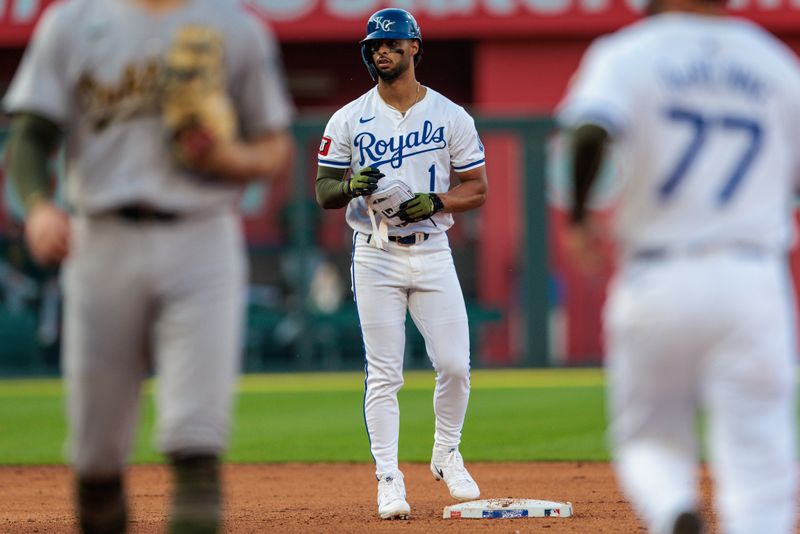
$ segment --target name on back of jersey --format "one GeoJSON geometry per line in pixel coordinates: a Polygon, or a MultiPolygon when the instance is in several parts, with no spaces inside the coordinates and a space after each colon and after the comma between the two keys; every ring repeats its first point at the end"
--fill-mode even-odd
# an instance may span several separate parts
{"type": "Polygon", "coordinates": [[[717,62],[706,59],[697,59],[686,63],[666,65],[661,69],[661,78],[669,89],[676,92],[682,92],[694,90],[724,91],[737,94],[754,101],[759,102],[763,101],[769,94],[768,85],[759,74],[746,66],[731,62],[717,62]]]}

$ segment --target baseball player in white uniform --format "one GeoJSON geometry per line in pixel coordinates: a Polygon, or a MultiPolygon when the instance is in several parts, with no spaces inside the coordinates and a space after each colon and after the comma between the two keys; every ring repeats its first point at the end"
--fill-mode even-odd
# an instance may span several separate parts
{"type": "Polygon", "coordinates": [[[244,243],[237,208],[243,184],[251,179],[273,177],[286,166],[292,145],[287,130],[292,112],[278,60],[276,42],[261,22],[232,0],[68,0],[47,8],[4,100],[5,109],[14,115],[9,143],[10,173],[27,208],[26,235],[31,252],[41,263],[62,263],[65,304],[64,365],[68,403],[70,460],[77,475],[77,506],[81,530],[93,533],[124,532],[127,520],[123,475],[137,421],[140,387],[152,368],[157,373],[157,446],[170,460],[175,476],[169,532],[216,532],[220,524],[221,506],[218,460],[228,441],[231,401],[240,364],[240,344],[247,273],[244,243]],[[218,37],[224,48],[224,89],[235,112],[238,134],[231,140],[210,140],[192,146],[182,167],[177,161],[159,108],[164,59],[176,35],[189,27],[218,37]],[[68,210],[64,211],[52,202],[46,160],[64,133],[66,140],[68,210]]]}
{"type": "Polygon", "coordinates": [[[415,79],[415,68],[422,52],[421,32],[412,14],[400,9],[382,9],[369,18],[366,37],[362,42],[362,57],[377,86],[333,114],[325,130],[318,157],[317,200],[326,209],[347,207],[346,220],[353,229],[352,285],[365,347],[366,368],[364,414],[378,481],[378,511],[381,518],[408,518],[410,510],[398,461],[399,413],[397,394],[403,383],[404,327],[407,310],[422,334],[437,376],[434,396],[435,430],[431,469],[436,479],[445,481],[453,498],[460,500],[475,500],[481,492],[465,467],[458,449],[470,390],[469,341],[467,315],[446,232],[453,223],[452,213],[477,208],[486,200],[487,188],[483,148],[471,117],[462,108],[415,79]],[[461,183],[450,189],[451,171],[461,183]]]}
{"type": "Polygon", "coordinates": [[[696,471],[700,446],[695,430],[697,412],[706,412],[709,454],[721,531],[727,534],[795,533],[795,365],[794,302],[787,266],[787,251],[793,241],[793,197],[799,165],[800,113],[800,64],[788,48],[752,22],[726,16],[717,0],[661,0],[651,6],[654,15],[592,44],[559,111],[560,123],[573,130],[575,198],[566,246],[586,268],[597,262],[600,233],[585,212],[586,199],[608,138],[624,160],[624,183],[613,223],[620,264],[604,310],[612,449],[620,484],[649,530],[655,533],[692,533],[701,532],[696,471]]]}

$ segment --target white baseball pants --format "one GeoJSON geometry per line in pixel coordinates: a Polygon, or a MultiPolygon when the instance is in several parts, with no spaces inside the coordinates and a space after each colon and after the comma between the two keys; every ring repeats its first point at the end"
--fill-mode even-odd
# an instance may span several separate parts
{"type": "Polygon", "coordinates": [[[793,299],[784,258],[730,249],[689,256],[627,262],[613,283],[605,312],[612,445],[620,484],[651,532],[668,533],[677,514],[698,507],[697,466],[700,446],[695,433],[697,410],[703,410],[707,417],[708,454],[715,483],[716,505],[724,534],[788,534],[794,532],[796,471],[795,457],[795,352],[793,299]]]}
{"type": "Polygon", "coordinates": [[[405,323],[407,309],[424,339],[427,353],[437,374],[433,402],[435,425],[434,442],[436,446],[450,448],[459,446],[470,390],[470,357],[468,327],[465,305],[446,234],[434,234],[426,241],[410,246],[387,242],[384,251],[371,246],[365,234],[355,233],[352,269],[352,282],[366,354],[365,400],[364,405],[365,419],[378,479],[398,467],[399,409],[397,394],[403,384],[403,364],[405,344],[405,323]]]}

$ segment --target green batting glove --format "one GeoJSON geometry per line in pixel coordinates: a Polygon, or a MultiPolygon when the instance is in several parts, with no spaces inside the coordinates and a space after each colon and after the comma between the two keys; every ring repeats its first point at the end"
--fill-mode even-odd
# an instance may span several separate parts
{"type": "Polygon", "coordinates": [[[359,196],[370,195],[377,189],[379,179],[386,176],[376,168],[366,167],[356,173],[352,174],[349,179],[343,181],[342,186],[344,194],[352,198],[359,196]]]}
{"type": "Polygon", "coordinates": [[[438,195],[434,193],[416,193],[414,197],[400,204],[398,208],[398,215],[402,221],[408,223],[421,221],[429,218],[444,208],[442,201],[438,195]]]}

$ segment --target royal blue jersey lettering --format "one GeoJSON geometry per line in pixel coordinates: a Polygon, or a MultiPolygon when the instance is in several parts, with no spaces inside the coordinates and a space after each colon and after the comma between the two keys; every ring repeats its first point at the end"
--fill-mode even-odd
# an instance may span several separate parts
{"type": "Polygon", "coordinates": [[[399,168],[405,158],[436,150],[447,148],[444,132],[444,126],[434,127],[430,121],[426,120],[423,124],[422,130],[399,135],[388,139],[379,139],[370,132],[361,132],[354,138],[354,145],[359,154],[359,166],[369,165],[378,166],[385,163],[390,163],[393,168],[399,168]]]}

